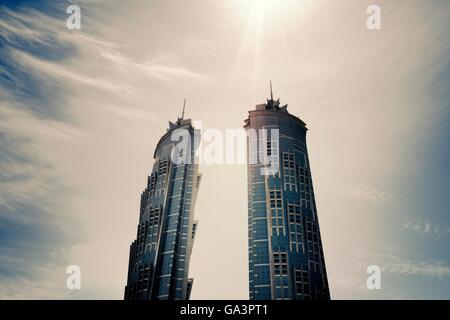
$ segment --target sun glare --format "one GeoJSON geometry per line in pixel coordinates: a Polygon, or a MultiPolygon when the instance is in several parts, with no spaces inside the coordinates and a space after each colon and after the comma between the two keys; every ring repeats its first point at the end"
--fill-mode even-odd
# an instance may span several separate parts
{"type": "Polygon", "coordinates": [[[240,8],[240,11],[246,15],[261,15],[261,17],[268,18],[271,16],[289,13],[290,10],[294,9],[295,6],[299,4],[300,0],[235,0],[236,7],[240,8]]]}
{"type": "Polygon", "coordinates": [[[265,16],[270,16],[270,14],[284,13],[285,12],[291,8],[296,3],[292,0],[249,0],[251,6],[253,10],[255,10],[259,12],[265,16]]]}
{"type": "Polygon", "coordinates": [[[274,43],[279,47],[288,60],[290,57],[289,49],[284,35],[285,31],[283,22],[289,13],[295,10],[295,6],[301,0],[236,0],[236,6],[241,9],[240,13],[245,21],[245,27],[241,42],[231,74],[234,83],[242,73],[253,80],[255,84],[258,83],[261,76],[265,69],[265,56],[264,47],[268,42],[269,38],[276,41],[274,43]]]}

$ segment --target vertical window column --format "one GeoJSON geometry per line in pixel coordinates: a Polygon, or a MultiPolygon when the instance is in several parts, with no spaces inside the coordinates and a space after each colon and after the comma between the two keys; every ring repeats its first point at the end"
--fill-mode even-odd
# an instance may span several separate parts
{"type": "Polygon", "coordinates": [[[287,252],[274,252],[274,268],[275,290],[275,299],[289,299],[289,288],[288,269],[287,252]]]}
{"type": "Polygon", "coordinates": [[[284,189],[289,191],[296,192],[298,191],[295,167],[295,161],[294,154],[289,152],[284,152],[283,155],[283,160],[284,182],[284,189]]]}
{"type": "Polygon", "coordinates": [[[284,216],[282,200],[281,190],[272,190],[269,192],[270,196],[270,206],[271,210],[272,228],[272,235],[286,235],[284,216]]]}

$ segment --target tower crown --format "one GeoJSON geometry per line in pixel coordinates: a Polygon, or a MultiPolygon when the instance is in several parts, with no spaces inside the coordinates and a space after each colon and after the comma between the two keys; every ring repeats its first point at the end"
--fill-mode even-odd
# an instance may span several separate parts
{"type": "Polygon", "coordinates": [[[191,124],[191,120],[189,119],[184,120],[186,101],[186,97],[184,100],[181,117],[177,117],[177,120],[174,122],[169,121],[169,128],[166,130],[169,131],[178,127],[185,125],[191,124]]]}
{"type": "Polygon", "coordinates": [[[285,112],[287,112],[287,104],[280,107],[280,99],[274,100],[273,95],[272,82],[270,79],[270,99],[267,99],[267,103],[264,105],[265,109],[272,110],[279,110],[285,112]]]}

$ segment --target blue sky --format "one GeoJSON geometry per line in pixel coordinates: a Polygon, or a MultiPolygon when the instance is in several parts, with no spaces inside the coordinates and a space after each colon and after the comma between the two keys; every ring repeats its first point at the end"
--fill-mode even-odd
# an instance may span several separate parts
{"type": "MultiPolygon", "coordinates": [[[[287,0],[280,5],[268,0],[259,8],[254,2],[194,0],[190,5],[176,1],[82,1],[1,1],[0,12],[0,298],[121,299],[126,278],[128,251],[137,224],[139,197],[152,164],[153,149],[168,123],[179,115],[183,99],[188,96],[187,115],[208,128],[240,128],[248,110],[266,99],[268,78],[274,81],[275,94],[308,124],[310,154],[332,297],[338,299],[450,299],[450,257],[448,247],[450,236],[450,71],[449,5],[447,1],[378,1],[382,11],[382,30],[370,33],[365,25],[367,1],[349,1],[343,4],[323,0],[298,2],[287,0]],[[70,264],[81,265],[83,290],[75,292],[65,289],[66,267],[70,264]],[[366,269],[371,263],[382,267],[382,290],[370,291],[365,287],[366,269]],[[82,10],[82,30],[67,30],[65,8],[71,3],[79,4],[82,10]]],[[[246,166],[200,166],[204,176],[195,211],[201,222],[191,262],[191,272],[196,279],[192,298],[247,298],[246,166]]]]}

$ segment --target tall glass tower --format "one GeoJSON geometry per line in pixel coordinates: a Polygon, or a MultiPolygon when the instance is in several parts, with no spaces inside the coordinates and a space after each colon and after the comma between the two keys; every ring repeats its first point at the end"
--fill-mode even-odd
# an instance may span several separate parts
{"type": "MultiPolygon", "coordinates": [[[[248,219],[249,289],[250,299],[297,299],[301,300],[318,299],[330,299],[328,284],[318,219],[306,142],[306,124],[297,117],[288,113],[287,105],[281,106],[279,100],[274,100],[271,89],[271,98],[264,104],[257,105],[255,110],[249,111],[249,117],[245,121],[244,128],[258,131],[256,146],[261,146],[266,155],[275,157],[279,165],[277,170],[266,176],[261,169],[266,165],[258,163],[248,163],[248,219]],[[260,129],[278,129],[279,142],[262,136],[260,129]]],[[[247,158],[252,158],[251,138],[249,138],[247,158]]]]}
{"type": "Polygon", "coordinates": [[[194,279],[188,277],[190,257],[198,223],[194,218],[194,207],[201,177],[195,159],[195,146],[200,133],[192,127],[191,120],[186,120],[181,117],[175,123],[169,122],[169,128],[157,145],[154,155],[155,162],[151,173],[148,178],[146,189],[142,192],[136,240],[131,243],[130,250],[127,284],[125,288],[125,300],[176,299],[189,299],[194,279]],[[172,133],[181,128],[190,139],[192,148],[188,149],[185,163],[179,164],[173,161],[172,155],[178,141],[172,141],[172,133]]]}

